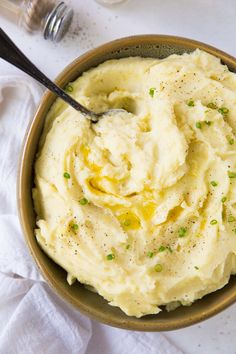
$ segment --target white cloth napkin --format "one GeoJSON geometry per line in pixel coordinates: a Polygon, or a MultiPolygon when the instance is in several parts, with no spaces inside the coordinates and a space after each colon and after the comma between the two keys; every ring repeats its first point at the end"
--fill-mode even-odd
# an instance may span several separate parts
{"type": "Polygon", "coordinates": [[[124,354],[178,354],[183,353],[170,343],[163,333],[142,333],[122,330],[106,326],[89,319],[66,303],[55,294],[44,281],[33,261],[26,247],[17,216],[16,193],[16,181],[18,162],[22,141],[27,126],[33,115],[43,90],[30,79],[24,75],[1,75],[0,80],[0,353],[9,354],[124,354]]]}

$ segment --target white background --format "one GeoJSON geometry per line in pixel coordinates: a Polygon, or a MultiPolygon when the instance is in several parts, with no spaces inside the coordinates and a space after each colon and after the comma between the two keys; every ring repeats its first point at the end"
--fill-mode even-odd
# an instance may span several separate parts
{"type": "MultiPolygon", "coordinates": [[[[195,39],[208,43],[236,56],[236,43],[235,39],[236,27],[236,0],[131,0],[119,5],[109,7],[102,7],[92,0],[72,0],[67,2],[72,5],[76,12],[73,24],[67,37],[58,44],[53,44],[44,40],[39,36],[29,36],[12,24],[0,17],[0,25],[12,38],[15,42],[39,68],[43,70],[49,77],[53,78],[70,62],[79,55],[92,48],[107,41],[124,36],[135,34],[153,33],[178,35],[195,39]]],[[[181,330],[165,333],[168,338],[187,354],[236,354],[236,322],[236,304],[217,316],[200,324],[181,330]]],[[[0,71],[12,73],[18,70],[0,60],[0,71]]]]}

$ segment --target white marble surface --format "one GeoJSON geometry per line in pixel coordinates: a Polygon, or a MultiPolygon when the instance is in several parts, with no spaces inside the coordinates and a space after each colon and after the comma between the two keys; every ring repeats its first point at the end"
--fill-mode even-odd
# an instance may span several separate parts
{"type": "MultiPolygon", "coordinates": [[[[236,45],[235,38],[236,24],[235,19],[236,11],[236,0],[130,0],[122,4],[107,8],[99,5],[93,0],[69,0],[76,12],[75,20],[68,36],[60,44],[53,44],[44,40],[39,36],[29,36],[12,24],[0,17],[0,25],[14,40],[19,47],[49,76],[53,79],[65,65],[84,52],[104,42],[127,35],[150,33],[172,34],[196,39],[208,43],[221,49],[232,55],[236,55],[236,45]]],[[[236,354],[236,325],[234,320],[236,316],[236,304],[217,316],[202,323],[188,328],[166,333],[168,338],[187,354],[236,354]]],[[[0,60],[0,71],[10,73],[18,70],[0,60]]]]}

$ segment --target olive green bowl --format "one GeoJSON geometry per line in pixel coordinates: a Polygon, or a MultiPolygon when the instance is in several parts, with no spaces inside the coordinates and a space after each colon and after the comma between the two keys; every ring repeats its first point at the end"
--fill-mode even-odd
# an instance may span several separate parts
{"type": "MultiPolygon", "coordinates": [[[[109,325],[126,329],[144,331],[164,331],[176,329],[191,325],[218,313],[234,302],[236,298],[236,278],[232,276],[229,283],[223,288],[197,301],[192,305],[188,307],[181,306],[174,311],[168,312],[164,309],[160,314],[145,316],[139,319],[125,315],[119,308],[110,306],[101,296],[88,290],[81,284],[77,282],[71,286],[66,282],[66,272],[49,258],[41,249],[35,239],[34,232],[36,216],[34,210],[31,192],[34,178],[33,169],[38,144],[46,115],[55,99],[55,95],[47,91],[42,98],[34,118],[28,129],[25,139],[20,163],[18,179],[18,204],[19,214],[26,242],[35,261],[48,284],[65,300],[73,305],[78,310],[92,318],[109,325]]],[[[197,47],[220,58],[232,71],[236,71],[236,59],[219,50],[205,44],[191,40],[172,36],[156,35],[141,35],[115,40],[90,51],[75,60],[63,70],[56,80],[57,84],[63,87],[69,82],[75,80],[85,71],[109,59],[133,56],[164,58],[171,54],[179,54],[193,52],[197,47]]]]}

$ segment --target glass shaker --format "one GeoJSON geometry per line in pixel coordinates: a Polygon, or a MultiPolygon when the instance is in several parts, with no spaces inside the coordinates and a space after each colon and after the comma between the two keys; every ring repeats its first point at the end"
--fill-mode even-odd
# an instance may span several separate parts
{"type": "Polygon", "coordinates": [[[16,23],[30,33],[34,33],[41,32],[45,39],[49,39],[54,42],[58,42],[64,35],[68,29],[72,19],[73,15],[73,10],[69,7],[63,2],[59,2],[51,0],[0,0],[0,14],[6,17],[10,20],[16,23]]]}

